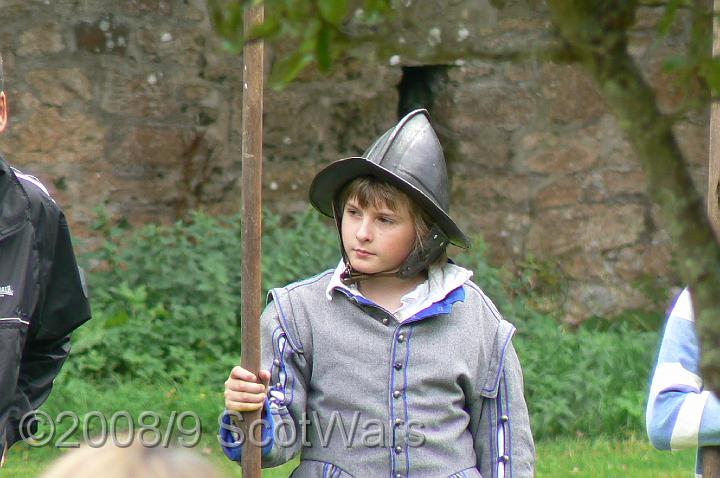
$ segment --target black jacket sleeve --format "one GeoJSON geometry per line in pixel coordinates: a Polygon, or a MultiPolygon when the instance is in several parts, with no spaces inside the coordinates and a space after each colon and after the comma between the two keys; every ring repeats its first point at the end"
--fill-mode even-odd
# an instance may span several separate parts
{"type": "MultiPolygon", "coordinates": [[[[70,333],[90,318],[90,309],[85,288],[74,256],[69,229],[62,211],[55,210],[57,220],[45,224],[46,228],[41,226],[37,231],[42,237],[37,238],[40,257],[40,284],[39,299],[31,320],[31,324],[22,354],[15,400],[16,410],[13,426],[9,428],[8,446],[21,439],[18,428],[21,418],[29,411],[37,409],[48,397],[54,381],[68,355],[70,348],[70,333]]],[[[24,425],[33,427],[32,422],[24,425]]]]}

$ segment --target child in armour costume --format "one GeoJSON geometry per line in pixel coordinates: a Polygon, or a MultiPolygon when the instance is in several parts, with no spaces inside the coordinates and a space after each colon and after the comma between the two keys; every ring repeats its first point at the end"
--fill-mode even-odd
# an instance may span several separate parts
{"type": "Polygon", "coordinates": [[[242,441],[230,419],[234,413],[262,408],[263,467],[277,466],[300,454],[300,463],[291,476],[298,478],[321,477],[528,477],[534,475],[534,447],[524,395],[522,371],[511,341],[515,328],[502,318],[490,299],[470,279],[473,273],[448,261],[445,250],[450,243],[467,248],[467,238],[448,214],[449,196],[444,154],[425,110],[415,110],[379,138],[363,156],[338,160],[316,174],[310,189],[310,202],[322,213],[335,219],[340,237],[342,259],[337,268],[272,291],[261,319],[261,369],[259,376],[235,366],[225,384],[225,413],[220,432],[224,451],[233,461],[241,459],[242,441]]]}

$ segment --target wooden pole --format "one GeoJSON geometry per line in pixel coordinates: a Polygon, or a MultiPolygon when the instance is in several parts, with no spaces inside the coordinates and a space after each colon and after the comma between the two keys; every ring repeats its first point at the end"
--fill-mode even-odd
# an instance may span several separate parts
{"type": "MultiPolygon", "coordinates": [[[[715,232],[716,237],[720,237],[720,190],[720,110],[717,101],[712,101],[711,106],[708,181],[708,213],[711,224],[715,232]]],[[[703,478],[720,478],[720,447],[704,447],[702,451],[703,461],[703,478]]],[[[714,0],[713,13],[713,56],[720,56],[720,27],[717,16],[720,11],[720,0],[714,0]]]]}
{"type": "MultiPolygon", "coordinates": [[[[241,292],[242,296],[241,315],[242,342],[241,347],[241,366],[257,375],[260,368],[260,342],[259,319],[261,312],[261,278],[262,188],[262,127],[263,105],[263,63],[264,45],[262,39],[245,43],[243,50],[243,93],[242,118],[242,269],[241,292]]],[[[260,424],[261,411],[243,413],[243,426],[246,439],[243,446],[242,459],[243,478],[261,478],[261,428],[260,424]]],[[[246,8],[244,16],[244,32],[249,32],[254,26],[262,23],[264,18],[264,8],[261,3],[246,8]]]]}

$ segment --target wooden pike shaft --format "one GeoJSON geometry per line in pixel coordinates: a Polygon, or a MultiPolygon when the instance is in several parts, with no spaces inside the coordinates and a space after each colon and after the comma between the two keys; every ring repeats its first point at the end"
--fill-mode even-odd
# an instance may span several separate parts
{"type": "MultiPolygon", "coordinates": [[[[261,312],[261,262],[262,204],[262,135],[263,99],[263,63],[264,47],[262,39],[244,44],[243,53],[242,153],[242,277],[241,284],[242,304],[241,308],[242,332],[241,366],[257,375],[260,368],[260,342],[259,319],[261,312]]],[[[243,423],[245,440],[242,453],[243,478],[261,478],[261,440],[260,411],[243,414],[243,423]]],[[[254,26],[262,23],[264,18],[263,4],[247,7],[244,17],[244,31],[249,32],[254,26]]]]}
{"type": "MultiPolygon", "coordinates": [[[[709,182],[708,193],[708,214],[717,238],[720,232],[720,106],[714,101],[711,105],[710,132],[710,137],[708,178],[709,182]]],[[[703,478],[720,478],[720,447],[703,447],[703,478]]],[[[713,24],[713,56],[720,56],[720,27],[717,16],[720,12],[720,0],[715,0],[713,8],[714,13],[713,24]]]]}

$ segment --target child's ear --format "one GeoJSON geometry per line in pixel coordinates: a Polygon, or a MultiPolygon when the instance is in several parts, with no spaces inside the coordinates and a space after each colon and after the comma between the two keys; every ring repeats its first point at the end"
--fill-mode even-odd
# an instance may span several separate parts
{"type": "Polygon", "coordinates": [[[7,124],[8,115],[7,104],[6,96],[4,91],[0,91],[0,133],[4,130],[7,124]]]}

